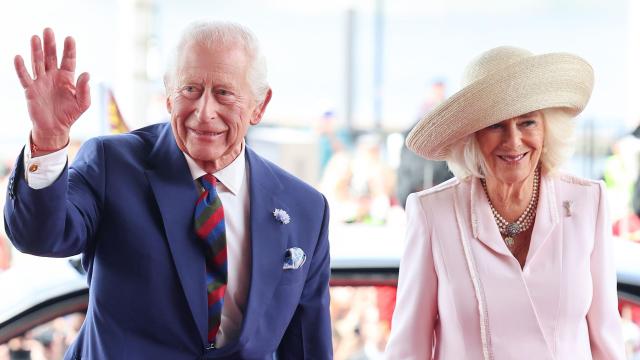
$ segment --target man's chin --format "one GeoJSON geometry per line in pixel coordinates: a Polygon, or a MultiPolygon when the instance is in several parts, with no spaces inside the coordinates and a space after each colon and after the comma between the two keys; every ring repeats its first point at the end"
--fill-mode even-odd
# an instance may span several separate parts
{"type": "Polygon", "coordinates": [[[194,161],[198,162],[202,162],[204,163],[209,162],[213,162],[220,159],[223,155],[219,154],[215,156],[211,154],[197,154],[194,156],[190,155],[194,161]]]}

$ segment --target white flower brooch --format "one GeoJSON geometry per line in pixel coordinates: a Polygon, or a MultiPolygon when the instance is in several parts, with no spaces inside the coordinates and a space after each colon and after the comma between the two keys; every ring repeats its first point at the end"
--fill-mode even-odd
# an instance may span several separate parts
{"type": "Polygon", "coordinates": [[[289,224],[290,222],[290,217],[288,213],[285,210],[276,208],[273,212],[273,215],[275,219],[283,224],[289,224]]]}

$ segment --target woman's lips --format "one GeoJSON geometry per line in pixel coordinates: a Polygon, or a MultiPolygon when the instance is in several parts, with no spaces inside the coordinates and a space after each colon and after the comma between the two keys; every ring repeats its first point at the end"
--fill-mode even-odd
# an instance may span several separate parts
{"type": "Polygon", "coordinates": [[[523,154],[513,155],[498,155],[499,158],[506,162],[511,163],[516,163],[524,158],[528,153],[521,153],[523,154]]]}

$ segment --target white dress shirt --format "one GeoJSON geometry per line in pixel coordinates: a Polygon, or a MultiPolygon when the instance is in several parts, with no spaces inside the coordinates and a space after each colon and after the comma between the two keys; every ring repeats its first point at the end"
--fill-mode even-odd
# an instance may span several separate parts
{"type": "MultiPolygon", "coordinates": [[[[226,167],[213,174],[218,180],[217,189],[224,209],[227,246],[227,257],[228,279],[222,314],[221,324],[216,337],[216,347],[221,347],[239,337],[248,295],[251,264],[251,253],[249,235],[249,209],[250,203],[248,182],[249,174],[245,159],[245,147],[244,142],[240,155],[230,164],[226,167]]],[[[35,158],[31,156],[30,146],[26,146],[24,152],[24,160],[25,178],[29,186],[34,189],[44,188],[52,184],[63,171],[67,161],[67,147],[53,153],[35,158]]],[[[195,162],[191,157],[183,153],[188,164],[195,185],[201,192],[201,187],[197,183],[197,179],[206,173],[195,162]]]]}

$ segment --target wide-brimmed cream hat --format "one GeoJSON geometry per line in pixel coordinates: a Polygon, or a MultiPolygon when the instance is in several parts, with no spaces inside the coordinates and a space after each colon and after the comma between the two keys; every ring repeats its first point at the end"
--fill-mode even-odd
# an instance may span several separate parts
{"type": "Polygon", "coordinates": [[[535,55],[526,50],[514,47],[504,46],[485,51],[468,65],[463,76],[462,89],[436,107],[417,123],[408,136],[406,141],[408,148],[424,158],[436,160],[447,160],[452,145],[464,137],[495,123],[537,110],[555,107],[565,108],[573,117],[577,115],[584,109],[591,95],[594,80],[592,67],[582,58],[568,53],[554,53],[535,55]]]}

